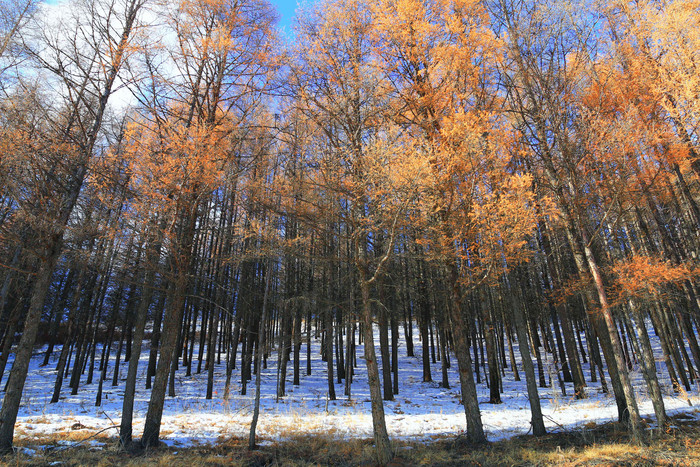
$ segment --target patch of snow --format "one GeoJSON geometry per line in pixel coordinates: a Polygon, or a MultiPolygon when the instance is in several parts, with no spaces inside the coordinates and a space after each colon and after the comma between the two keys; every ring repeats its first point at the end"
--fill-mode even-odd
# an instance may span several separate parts
{"type": "MultiPolygon", "coordinates": [[[[320,340],[312,344],[312,374],[305,375],[305,344],[302,348],[301,386],[293,387],[290,361],[286,396],[276,401],[277,353],[273,350],[262,373],[261,411],[257,431],[259,444],[301,435],[320,434],[340,438],[372,438],[372,425],[367,378],[362,345],[357,346],[358,363],[353,380],[351,397],[344,396],[344,383],[335,384],[337,401],[328,400],[326,366],[320,357],[320,340]]],[[[59,403],[50,404],[55,378],[59,347],[48,366],[40,367],[45,349],[36,353],[32,361],[16,426],[16,437],[30,439],[61,432],[68,433],[75,427],[86,430],[86,436],[119,424],[127,365],[121,364],[119,385],[111,387],[114,358],[110,360],[101,407],[95,406],[98,371],[93,384],[85,385],[86,375],[82,377],[78,395],[71,395],[67,377],[59,403]]],[[[190,446],[198,444],[211,444],[233,437],[248,437],[255,389],[254,379],[248,385],[248,395],[241,396],[240,372],[234,371],[229,399],[223,400],[226,357],[222,355],[222,363],[215,366],[214,399],[205,400],[207,378],[206,371],[185,378],[182,368],[175,377],[176,398],[166,397],[161,428],[161,440],[169,446],[190,446]]],[[[399,343],[399,392],[394,401],[384,401],[387,427],[392,438],[428,442],[440,437],[459,435],[466,427],[464,410],[461,404],[455,356],[451,357],[452,366],[449,370],[450,389],[440,387],[436,382],[422,382],[421,344],[415,331],[415,357],[407,357],[404,341],[399,343]]],[[[543,360],[550,377],[554,376],[555,384],[547,388],[539,388],[545,424],[549,431],[560,431],[591,423],[600,424],[617,418],[617,408],[612,394],[603,394],[599,383],[588,383],[586,400],[575,400],[571,383],[566,384],[567,396],[563,396],[556,382],[552,356],[543,352],[543,360]]],[[[488,404],[488,388],[484,382],[477,385],[483,424],[490,441],[529,433],[531,419],[525,381],[514,381],[509,359],[503,380],[502,404],[488,404]]],[[[686,413],[699,419],[700,390],[697,385],[690,393],[674,394],[661,360],[659,375],[667,411],[671,414],[686,413]]],[[[142,431],[150,394],[145,388],[148,348],[146,344],[141,354],[134,412],[134,436],[138,437],[142,431]]],[[[640,370],[637,365],[630,374],[636,386],[641,415],[653,417],[653,408],[645,392],[640,370]]],[[[440,361],[431,367],[431,373],[440,379],[440,361]]],[[[116,438],[118,430],[110,429],[104,434],[116,438]]],[[[655,350],[657,356],[661,355],[657,342],[655,350]]],[[[375,346],[379,347],[377,331],[375,346]]]]}

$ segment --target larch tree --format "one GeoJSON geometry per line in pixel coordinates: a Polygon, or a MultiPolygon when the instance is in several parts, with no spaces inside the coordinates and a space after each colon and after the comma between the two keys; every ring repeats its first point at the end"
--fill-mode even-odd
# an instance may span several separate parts
{"type": "MultiPolygon", "coordinates": [[[[38,24],[34,26],[37,35],[31,38],[33,48],[30,53],[39,69],[48,72],[65,107],[62,120],[52,121],[52,114],[48,113],[48,125],[55,125],[56,136],[51,139],[49,149],[33,154],[31,150],[23,154],[30,157],[44,155],[62,160],[62,172],[58,179],[49,173],[57,167],[44,164],[34,168],[45,176],[27,179],[30,185],[26,188],[35,194],[22,207],[33,220],[44,219],[43,224],[31,223],[27,227],[35,231],[33,249],[37,258],[36,273],[21,340],[17,349],[0,415],[0,452],[11,450],[15,423],[33,348],[37,336],[41,315],[54,270],[63,250],[63,238],[86,177],[91,159],[96,149],[109,99],[115,88],[119,72],[133,51],[132,42],[140,25],[139,14],[144,4],[143,0],[126,0],[118,3],[85,2],[79,5],[74,14],[59,27],[38,24]]],[[[44,18],[48,22],[56,19],[44,18]]]]}
{"type": "Polygon", "coordinates": [[[501,43],[489,29],[487,12],[479,2],[407,1],[396,0],[377,3],[379,17],[376,38],[387,80],[393,84],[398,100],[394,117],[398,124],[406,126],[414,140],[413,149],[430,165],[430,173],[424,192],[422,214],[426,237],[447,269],[451,301],[450,314],[469,440],[475,443],[486,442],[478,404],[468,340],[468,321],[463,308],[464,291],[472,291],[498,275],[498,265],[505,258],[514,262],[524,244],[524,237],[534,230],[531,201],[527,179],[508,171],[508,155],[501,142],[509,140],[508,131],[498,112],[499,101],[495,92],[494,69],[501,53],[501,43]]]}
{"type": "Polygon", "coordinates": [[[566,235],[580,281],[589,285],[583,292],[590,320],[600,341],[609,371],[617,403],[620,420],[628,422],[634,437],[641,440],[644,436],[635,395],[624,358],[623,349],[603,270],[604,259],[596,245],[607,216],[591,216],[590,206],[601,205],[612,209],[614,197],[600,197],[601,192],[592,187],[598,186],[598,163],[589,145],[592,134],[582,115],[583,111],[578,104],[579,91],[587,80],[588,64],[595,54],[594,18],[581,18],[561,5],[533,5],[525,3],[500,2],[497,15],[508,39],[508,70],[504,74],[516,126],[524,135],[523,141],[530,149],[522,153],[540,183],[546,183],[564,221],[566,235]]]}
{"type": "Polygon", "coordinates": [[[385,116],[393,104],[389,99],[389,88],[377,69],[372,38],[374,12],[360,1],[347,3],[331,1],[319,4],[303,18],[298,29],[299,45],[296,51],[298,64],[291,70],[292,87],[302,113],[313,123],[317,134],[315,138],[319,172],[309,181],[323,186],[329,213],[336,215],[330,226],[337,222],[345,232],[345,241],[350,246],[342,257],[356,271],[360,296],[359,314],[362,328],[372,410],[373,428],[377,460],[384,465],[394,456],[386,427],[380,379],[373,330],[372,289],[394,251],[397,235],[406,218],[406,212],[418,193],[421,175],[426,168],[425,162],[404,149],[409,142],[403,138],[402,131],[385,116]]]}
{"type": "MultiPolygon", "coordinates": [[[[585,141],[592,160],[591,166],[597,180],[596,192],[599,196],[599,209],[605,209],[606,230],[613,231],[613,225],[623,222],[642,207],[651,212],[662,232],[669,228],[660,218],[656,199],[665,198],[660,189],[663,184],[676,187],[687,207],[689,225],[697,224],[698,214],[696,200],[686,179],[692,179],[693,155],[693,142],[684,128],[696,126],[692,121],[678,116],[683,112],[671,102],[683,102],[683,106],[694,105],[694,98],[680,98],[688,95],[683,86],[692,85],[693,77],[684,76],[683,64],[692,59],[693,52],[684,47],[693,41],[692,21],[687,15],[687,5],[673,2],[663,6],[664,17],[657,16],[659,11],[643,3],[633,7],[615,5],[606,10],[608,53],[588,65],[586,86],[582,86],[579,98],[582,122],[577,127],[586,130],[585,141]],[[662,45],[672,37],[678,39],[677,67],[662,59],[670,49],[662,45]],[[668,15],[678,15],[691,23],[680,27],[667,24],[668,15]],[[672,66],[675,74],[658,81],[663,66],[672,66]]],[[[655,360],[645,323],[644,303],[637,294],[638,286],[646,287],[654,283],[674,282],[684,290],[693,303],[693,262],[666,235],[662,247],[663,255],[674,263],[665,262],[662,257],[654,257],[654,251],[634,246],[616,253],[611,247],[608,235],[602,235],[608,259],[617,275],[613,297],[626,303],[629,312],[623,312],[635,329],[645,377],[659,426],[665,425],[666,415],[655,365],[655,360]],[[647,278],[635,285],[627,274],[638,277],[643,273],[647,278]]]]}
{"type": "Polygon", "coordinates": [[[140,91],[139,99],[145,106],[141,116],[131,124],[125,138],[125,148],[120,155],[132,161],[130,178],[139,192],[138,206],[146,219],[159,212],[163,241],[168,247],[168,298],[161,331],[160,353],[142,440],[142,446],[158,446],[160,426],[166,390],[172,369],[192,272],[193,247],[201,212],[212,192],[223,184],[225,177],[245,166],[243,151],[247,138],[259,138],[251,128],[258,125],[255,114],[264,103],[262,96],[274,64],[272,53],[274,41],[271,31],[273,18],[267,3],[254,1],[241,3],[234,2],[182,1],[169,12],[168,29],[177,39],[157,70],[152,65],[156,59],[149,59],[144,66],[153,74],[151,87],[140,91]]]}
{"type": "MultiPolygon", "coordinates": [[[[686,152],[676,163],[687,169],[688,164],[696,176],[700,176],[700,147],[698,143],[698,116],[700,112],[700,101],[696,91],[700,80],[696,69],[700,45],[700,19],[698,15],[698,2],[690,0],[670,0],[657,3],[646,1],[633,4],[615,3],[606,11],[608,20],[614,32],[615,47],[626,61],[640,72],[636,77],[641,84],[645,84],[650,94],[646,97],[655,99],[665,112],[666,117],[678,140],[678,144],[683,145],[686,152]]],[[[697,207],[692,210],[696,223],[699,221],[697,207]]]]}

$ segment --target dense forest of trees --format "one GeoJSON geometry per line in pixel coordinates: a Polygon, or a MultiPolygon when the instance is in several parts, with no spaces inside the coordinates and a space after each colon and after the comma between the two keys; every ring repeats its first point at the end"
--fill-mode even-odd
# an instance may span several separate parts
{"type": "Polygon", "coordinates": [[[687,391],[700,377],[700,289],[698,285],[700,242],[700,4],[695,0],[576,2],[513,0],[321,0],[299,15],[291,46],[276,36],[275,11],[265,0],[66,0],[59,15],[33,0],[2,0],[0,7],[0,366],[4,395],[0,417],[0,450],[9,451],[32,351],[48,343],[42,364],[57,366],[53,403],[64,392],[92,391],[99,406],[104,384],[121,385],[120,372],[127,375],[120,434],[123,445],[157,446],[165,398],[176,395],[175,375],[208,372],[207,399],[217,390],[229,394],[232,378],[240,378],[242,392],[256,391],[255,378],[273,347],[279,350],[277,396],[302,383],[313,358],[327,362],[328,397],[335,400],[338,382],[350,397],[356,361],[364,357],[368,373],[377,459],[383,464],[393,456],[382,403],[401,391],[396,348],[405,345],[411,357],[414,331],[423,343],[423,380],[460,386],[468,439],[475,443],[485,442],[476,387],[488,383],[491,403],[500,403],[504,371],[526,380],[535,436],[545,432],[537,389],[552,384],[585,399],[587,382],[598,381],[615,396],[620,418],[641,443],[645,436],[628,370],[639,363],[659,427],[667,423],[656,364],[658,359],[676,391],[687,391]],[[131,440],[138,357],[145,335],[151,344],[147,383],[151,393],[142,439],[131,440]],[[545,375],[542,352],[554,355],[559,374],[545,375]],[[322,339],[322,355],[309,354],[311,339],[322,339]],[[448,365],[458,365],[459,381],[448,381],[448,365]],[[214,379],[214,366],[225,366],[225,381],[214,379]],[[430,362],[441,361],[442,375],[431,375],[430,362]],[[663,353],[652,353],[651,335],[657,336],[663,353]],[[522,367],[515,366],[514,348],[522,355],[522,367]],[[364,342],[365,355],[356,355],[356,344],[364,342]]]}

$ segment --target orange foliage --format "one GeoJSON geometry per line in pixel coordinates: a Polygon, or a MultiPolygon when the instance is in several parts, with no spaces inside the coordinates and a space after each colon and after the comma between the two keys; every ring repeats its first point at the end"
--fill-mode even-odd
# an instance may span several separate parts
{"type": "Polygon", "coordinates": [[[135,207],[143,206],[145,216],[155,212],[174,214],[179,203],[192,201],[203,193],[207,193],[220,184],[225,162],[228,156],[226,145],[220,134],[226,134],[222,125],[213,129],[206,125],[195,124],[189,127],[179,122],[161,125],[141,121],[130,124],[125,134],[125,145],[118,157],[127,161],[133,190],[137,192],[141,201],[135,207]]]}
{"type": "Polygon", "coordinates": [[[616,262],[612,269],[616,277],[616,283],[619,296],[653,296],[661,293],[665,287],[679,284],[686,280],[690,280],[700,275],[700,270],[686,264],[674,265],[669,261],[657,257],[638,255],[628,259],[616,262]]]}
{"type": "Polygon", "coordinates": [[[432,255],[442,260],[456,261],[462,266],[461,281],[476,283],[487,277],[495,277],[507,267],[527,257],[526,242],[537,224],[531,177],[513,172],[509,166],[514,138],[502,113],[495,82],[496,68],[501,59],[503,43],[490,30],[488,15],[482,3],[470,0],[452,1],[382,0],[372,7],[377,19],[374,35],[381,64],[398,102],[396,120],[405,127],[412,142],[405,148],[429,164],[422,182],[419,212],[413,214],[414,228],[425,237],[418,241],[432,255]]]}

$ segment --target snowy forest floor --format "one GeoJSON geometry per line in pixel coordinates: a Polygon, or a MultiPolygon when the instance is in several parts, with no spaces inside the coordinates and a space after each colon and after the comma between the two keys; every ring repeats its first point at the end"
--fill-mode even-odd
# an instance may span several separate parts
{"type": "MultiPolygon", "coordinates": [[[[296,452],[301,466],[307,463],[355,464],[371,458],[372,427],[367,379],[361,344],[357,346],[357,367],[350,400],[343,392],[344,384],[336,384],[337,401],[327,399],[326,363],[320,360],[320,341],[312,341],[312,375],[305,375],[305,345],[303,351],[301,385],[293,386],[288,373],[287,396],[276,401],[277,355],[273,350],[262,374],[261,416],[258,426],[258,442],[263,448],[257,453],[245,454],[245,441],[251,420],[254,382],[249,383],[247,396],[240,396],[240,373],[235,370],[229,400],[222,400],[226,364],[215,365],[214,399],[206,401],[206,371],[185,378],[182,367],[176,376],[176,398],[167,398],[161,428],[161,438],[168,448],[156,455],[159,463],[171,465],[176,461],[167,458],[173,454],[210,456],[212,463],[240,457],[241,464],[274,463],[285,452],[296,452]]],[[[72,396],[65,381],[60,402],[50,404],[56,372],[57,351],[48,366],[40,367],[44,349],[37,349],[30,370],[15,431],[15,445],[20,448],[12,463],[33,459],[38,462],[71,452],[89,456],[93,452],[108,465],[128,460],[116,447],[127,364],[122,363],[117,386],[111,386],[115,358],[111,359],[101,407],[95,407],[96,382],[87,386],[83,375],[79,395],[72,396]]],[[[618,414],[612,395],[603,393],[599,383],[588,383],[586,400],[575,400],[571,383],[566,384],[567,397],[562,394],[558,386],[551,356],[546,354],[545,366],[547,382],[553,377],[555,384],[539,390],[549,436],[536,440],[526,435],[529,430],[530,413],[524,380],[515,382],[509,359],[503,380],[502,404],[488,404],[488,387],[483,380],[478,386],[483,423],[490,441],[501,441],[475,451],[487,465],[501,464],[488,461],[487,457],[502,450],[513,451],[514,463],[532,464],[520,450],[541,447],[543,453],[553,450],[564,462],[569,448],[578,453],[583,446],[592,446],[603,440],[608,443],[624,442],[624,433],[612,422],[618,414]]],[[[465,415],[461,405],[455,359],[449,372],[451,389],[441,388],[438,382],[422,382],[421,345],[415,333],[415,357],[407,357],[404,341],[399,348],[399,392],[394,401],[385,401],[386,418],[390,436],[408,463],[440,463],[443,454],[447,463],[470,463],[469,459],[455,460],[449,456],[473,451],[454,445],[465,427],[465,415]]],[[[664,445],[678,443],[688,451],[697,451],[694,465],[700,465],[700,390],[696,385],[691,392],[674,393],[662,362],[658,362],[667,411],[677,418],[668,433],[655,439],[662,454],[664,445]]],[[[149,346],[144,344],[139,367],[134,422],[135,438],[141,435],[150,392],[144,388],[149,346]]],[[[651,422],[653,411],[644,391],[639,367],[635,366],[631,374],[636,384],[642,415],[651,422]]],[[[433,380],[440,380],[440,361],[432,365],[433,380]]],[[[67,464],[93,464],[87,459],[67,464]]],[[[689,454],[678,458],[692,460],[689,454]]]]}
{"type": "MultiPolygon", "coordinates": [[[[390,465],[473,466],[633,466],[641,467],[662,466],[700,466],[700,421],[686,413],[678,413],[673,418],[673,427],[661,433],[653,433],[648,444],[643,446],[631,444],[627,432],[614,422],[599,425],[589,424],[535,438],[528,435],[521,435],[475,447],[461,442],[459,437],[439,437],[430,442],[394,440],[395,457],[390,465]]],[[[247,438],[230,438],[215,444],[192,447],[167,447],[136,454],[124,452],[114,440],[106,446],[98,448],[59,436],[52,444],[39,451],[20,450],[15,454],[0,457],[0,464],[23,466],[47,465],[52,466],[204,466],[317,466],[321,465],[344,466],[375,466],[372,440],[355,438],[345,439],[322,435],[292,436],[294,437],[269,443],[254,451],[247,450],[247,438]]]]}

